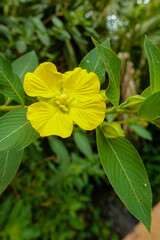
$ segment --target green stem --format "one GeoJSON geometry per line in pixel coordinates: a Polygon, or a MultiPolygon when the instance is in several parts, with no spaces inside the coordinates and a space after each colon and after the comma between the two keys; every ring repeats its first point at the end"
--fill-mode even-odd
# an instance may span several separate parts
{"type": "Polygon", "coordinates": [[[8,97],[8,99],[6,101],[4,105],[7,106],[10,102],[10,97],[8,97]]]}
{"type": "Polygon", "coordinates": [[[9,111],[17,109],[18,109],[26,107],[24,105],[20,105],[10,106],[9,106],[4,105],[0,106],[0,111],[9,111]]]}
{"type": "MultiPolygon", "coordinates": [[[[106,114],[118,114],[119,115],[119,114],[128,114],[128,113],[132,114],[131,112],[123,109],[117,109],[114,106],[113,108],[106,110],[106,114]]],[[[133,114],[134,114],[134,113],[133,114]]]]}

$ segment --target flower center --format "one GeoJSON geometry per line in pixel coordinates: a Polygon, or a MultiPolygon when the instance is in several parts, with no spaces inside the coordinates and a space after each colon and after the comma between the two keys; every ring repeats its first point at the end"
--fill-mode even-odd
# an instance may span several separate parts
{"type": "Polygon", "coordinates": [[[69,105],[68,107],[69,102],[70,102],[68,97],[67,94],[61,94],[58,96],[56,96],[56,101],[55,102],[60,108],[62,110],[66,112],[69,110],[69,105]]]}

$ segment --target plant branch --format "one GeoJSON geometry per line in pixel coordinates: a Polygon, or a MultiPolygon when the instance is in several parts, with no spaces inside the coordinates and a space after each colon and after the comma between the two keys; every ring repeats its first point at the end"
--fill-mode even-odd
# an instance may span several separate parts
{"type": "Polygon", "coordinates": [[[130,114],[128,113],[133,114],[135,113],[131,113],[129,110],[119,109],[115,108],[117,107],[113,107],[113,108],[106,110],[106,114],[119,114],[117,115],[124,114],[130,114]]]}
{"type": "Polygon", "coordinates": [[[0,106],[0,111],[9,111],[17,109],[24,108],[24,106],[23,105],[19,105],[9,106],[4,105],[0,106]]]}

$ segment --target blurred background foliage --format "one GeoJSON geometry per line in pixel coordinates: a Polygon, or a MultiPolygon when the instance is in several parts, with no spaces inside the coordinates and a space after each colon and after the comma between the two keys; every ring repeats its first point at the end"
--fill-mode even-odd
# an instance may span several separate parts
{"type": "MultiPolygon", "coordinates": [[[[114,240],[121,239],[126,233],[116,226],[113,211],[110,215],[110,206],[115,204],[119,209],[123,206],[117,198],[106,178],[100,165],[95,142],[95,136],[93,132],[87,133],[76,128],[71,138],[63,140],[55,137],[51,137],[36,141],[25,150],[24,158],[16,178],[0,198],[0,240],[28,240],[32,239],[55,240],[68,240],[72,239],[81,240],[114,240]]],[[[77,66],[86,53],[93,48],[91,36],[102,42],[109,37],[111,41],[111,47],[122,60],[121,85],[121,101],[136,93],[141,93],[149,84],[148,65],[144,51],[144,40],[145,34],[160,48],[160,0],[154,0],[83,0],[71,1],[35,0],[0,0],[0,52],[12,61],[29,51],[35,50],[40,62],[51,61],[55,63],[59,71],[63,72],[77,66]]],[[[160,200],[160,164],[159,130],[151,125],[148,129],[154,141],[145,140],[147,133],[141,129],[129,128],[124,125],[124,130],[128,136],[132,140],[139,150],[148,172],[153,192],[153,200],[154,204],[160,200]]],[[[126,228],[130,229],[130,222],[126,228]]]]}

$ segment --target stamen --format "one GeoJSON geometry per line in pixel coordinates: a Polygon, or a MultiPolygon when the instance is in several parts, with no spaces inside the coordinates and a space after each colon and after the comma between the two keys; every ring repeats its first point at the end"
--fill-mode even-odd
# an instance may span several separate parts
{"type": "Polygon", "coordinates": [[[61,110],[65,112],[69,111],[69,105],[70,101],[67,95],[68,94],[62,94],[64,93],[58,95],[57,93],[55,104],[56,103],[61,110]]]}

